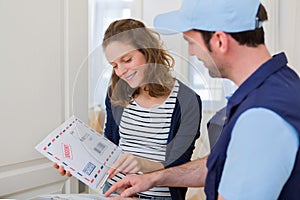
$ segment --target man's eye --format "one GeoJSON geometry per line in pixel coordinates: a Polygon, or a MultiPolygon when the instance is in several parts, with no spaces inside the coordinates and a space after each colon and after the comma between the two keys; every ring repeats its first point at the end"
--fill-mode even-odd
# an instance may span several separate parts
{"type": "Polygon", "coordinates": [[[118,66],[116,65],[112,65],[113,69],[117,69],[118,66]]]}
{"type": "Polygon", "coordinates": [[[125,59],[124,62],[127,63],[131,62],[132,58],[127,58],[129,59],[125,59]]]}

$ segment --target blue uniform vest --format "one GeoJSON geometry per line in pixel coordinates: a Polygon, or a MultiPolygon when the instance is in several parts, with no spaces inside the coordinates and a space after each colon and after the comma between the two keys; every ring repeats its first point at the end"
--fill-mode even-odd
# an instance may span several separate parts
{"type": "MultiPolygon", "coordinates": [[[[285,54],[282,53],[275,56],[264,64],[245,81],[237,90],[229,100],[227,105],[226,116],[227,117],[224,128],[220,137],[216,144],[212,150],[207,162],[208,173],[206,178],[205,191],[208,200],[216,200],[218,196],[218,189],[226,158],[226,154],[231,135],[232,130],[239,116],[245,111],[252,108],[262,107],[271,110],[279,115],[294,127],[300,136],[300,80],[297,74],[287,66],[287,60],[285,54]]],[[[291,174],[283,188],[278,199],[291,200],[300,200],[300,153],[298,148],[295,164],[291,174]]]]}

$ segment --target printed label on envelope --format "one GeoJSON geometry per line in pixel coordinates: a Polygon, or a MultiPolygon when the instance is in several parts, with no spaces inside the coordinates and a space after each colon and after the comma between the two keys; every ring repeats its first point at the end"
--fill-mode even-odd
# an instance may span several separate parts
{"type": "Polygon", "coordinates": [[[62,143],[63,151],[64,158],[71,159],[72,159],[72,153],[71,146],[66,144],[65,144],[62,143]]]}
{"type": "Polygon", "coordinates": [[[73,116],[66,121],[51,133],[40,143],[34,148],[52,161],[64,166],[65,170],[70,171],[72,175],[90,187],[96,190],[100,190],[108,176],[106,172],[109,168],[117,159],[121,153],[121,149],[106,138],[90,128],[78,118],[73,116]]]}

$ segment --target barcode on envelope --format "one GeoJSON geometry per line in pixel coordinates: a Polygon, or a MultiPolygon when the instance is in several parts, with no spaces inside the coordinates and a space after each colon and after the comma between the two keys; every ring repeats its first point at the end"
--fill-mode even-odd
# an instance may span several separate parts
{"type": "Polygon", "coordinates": [[[87,174],[88,175],[90,175],[96,167],[95,165],[90,162],[89,161],[83,170],[83,172],[87,174]]]}
{"type": "Polygon", "coordinates": [[[98,143],[94,148],[94,150],[100,154],[102,154],[104,151],[106,147],[106,145],[100,142],[98,142],[98,143]]]}

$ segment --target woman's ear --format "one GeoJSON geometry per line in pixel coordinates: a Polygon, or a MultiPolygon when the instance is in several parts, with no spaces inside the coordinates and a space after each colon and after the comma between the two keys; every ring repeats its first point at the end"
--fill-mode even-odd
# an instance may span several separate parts
{"type": "Polygon", "coordinates": [[[218,51],[222,53],[224,53],[228,51],[229,37],[229,35],[225,33],[220,31],[216,31],[213,35],[212,39],[211,40],[211,45],[215,46],[211,48],[213,48],[213,49],[218,51]]]}

